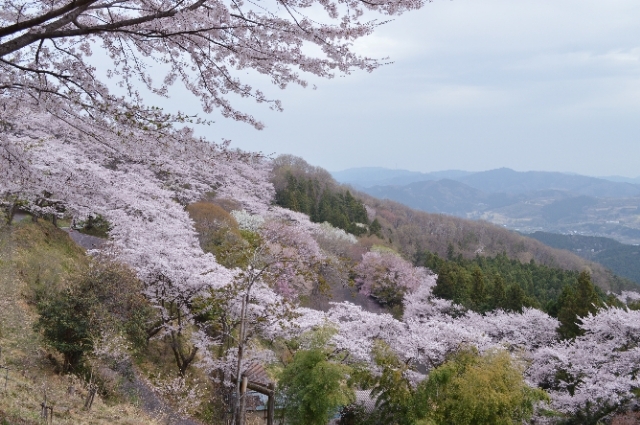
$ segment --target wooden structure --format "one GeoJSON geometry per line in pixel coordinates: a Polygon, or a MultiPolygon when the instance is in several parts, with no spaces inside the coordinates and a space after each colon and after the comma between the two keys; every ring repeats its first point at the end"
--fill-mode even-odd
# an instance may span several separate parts
{"type": "Polygon", "coordinates": [[[275,425],[275,385],[269,378],[263,367],[259,364],[254,364],[242,373],[242,380],[240,398],[240,416],[238,424],[243,425],[245,422],[246,414],[247,390],[251,390],[263,395],[267,396],[266,417],[266,425],[275,425]]]}

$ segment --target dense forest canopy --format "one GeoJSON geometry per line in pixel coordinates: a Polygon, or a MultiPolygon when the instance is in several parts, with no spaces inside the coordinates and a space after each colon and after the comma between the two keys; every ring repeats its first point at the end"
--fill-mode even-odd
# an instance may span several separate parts
{"type": "MultiPolygon", "coordinates": [[[[579,275],[577,271],[567,270],[538,264],[532,260],[527,263],[522,263],[517,260],[510,259],[503,253],[494,257],[478,256],[472,259],[451,256],[444,258],[428,251],[418,252],[415,261],[416,265],[425,266],[438,274],[438,285],[434,290],[437,295],[480,312],[488,311],[500,308],[513,311],[522,311],[522,307],[533,307],[557,316],[556,304],[564,287],[576,284],[579,275]]],[[[603,291],[598,288],[599,297],[602,302],[607,298],[603,291]]]]}
{"type": "Polygon", "coordinates": [[[275,202],[279,206],[307,214],[313,222],[321,223],[327,222],[336,227],[358,236],[369,232],[369,221],[366,209],[362,201],[354,197],[348,189],[344,189],[337,185],[329,173],[320,168],[311,166],[301,159],[288,155],[284,155],[275,159],[272,180],[276,189],[275,202]]]}

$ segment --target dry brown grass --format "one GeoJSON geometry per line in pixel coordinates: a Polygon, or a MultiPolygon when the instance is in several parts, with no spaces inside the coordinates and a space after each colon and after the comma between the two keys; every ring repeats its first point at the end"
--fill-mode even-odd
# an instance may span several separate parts
{"type": "Polygon", "coordinates": [[[640,412],[628,412],[628,413],[616,415],[611,421],[611,425],[636,425],[640,424],[640,412]]]}

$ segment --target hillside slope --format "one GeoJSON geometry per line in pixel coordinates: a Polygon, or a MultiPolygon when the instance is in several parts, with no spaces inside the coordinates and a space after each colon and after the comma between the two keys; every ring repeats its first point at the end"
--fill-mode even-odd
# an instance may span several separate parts
{"type": "MultiPolygon", "coordinates": [[[[6,390],[0,397],[0,424],[40,424],[41,403],[46,399],[49,406],[53,406],[52,423],[73,425],[92,424],[99,425],[114,424],[129,425],[165,423],[161,415],[145,413],[141,406],[147,402],[131,391],[129,397],[118,396],[114,393],[104,393],[106,382],[102,381],[100,392],[96,395],[90,410],[84,408],[88,389],[87,383],[76,375],[62,375],[57,372],[57,353],[46,346],[40,334],[32,329],[37,317],[33,301],[33,291],[41,286],[63,286],[72,274],[87,266],[87,260],[83,250],[74,243],[65,232],[45,221],[33,223],[28,219],[14,225],[0,227],[0,339],[2,378],[7,377],[6,390]]],[[[120,382],[127,381],[110,372],[120,382]]]]}
{"type": "MultiPolygon", "coordinates": [[[[587,260],[569,252],[548,247],[540,242],[504,228],[484,221],[465,219],[448,215],[419,211],[397,202],[377,198],[362,192],[354,192],[354,196],[366,204],[370,226],[375,220],[380,229],[370,233],[368,244],[386,244],[414,262],[420,253],[427,251],[446,257],[461,255],[465,258],[472,258],[477,255],[493,257],[504,252],[509,258],[525,263],[532,261],[551,267],[577,271],[587,270],[592,274],[594,282],[604,290],[616,290],[638,288],[633,282],[616,276],[601,265],[587,260]],[[374,233],[383,240],[378,240],[374,233]]],[[[348,187],[339,184],[325,170],[310,165],[300,158],[284,155],[275,160],[272,175],[278,199],[278,194],[291,191],[284,182],[289,181],[295,176],[304,180],[309,187],[320,185],[336,192],[347,191],[348,187]]],[[[437,192],[437,196],[422,201],[445,204],[450,208],[464,208],[484,196],[480,191],[453,180],[419,182],[406,186],[402,195],[411,200],[415,193],[422,193],[425,189],[437,192]],[[464,190],[465,196],[458,196],[459,190],[464,190]]],[[[300,191],[296,198],[301,205],[310,196],[317,196],[313,190],[303,195],[300,191]]],[[[296,202],[289,202],[287,207],[295,209],[296,202]]]]}
{"type": "Polygon", "coordinates": [[[510,258],[525,262],[533,261],[549,266],[578,271],[587,270],[591,272],[594,282],[604,290],[615,290],[638,288],[631,281],[616,276],[602,265],[587,260],[567,251],[552,248],[536,240],[484,221],[477,221],[439,214],[435,214],[417,211],[399,203],[387,200],[382,200],[360,193],[359,196],[372,211],[382,226],[384,235],[395,247],[409,258],[413,258],[419,250],[429,250],[446,258],[450,244],[457,254],[470,259],[476,255],[494,256],[503,252],[510,258]]]}

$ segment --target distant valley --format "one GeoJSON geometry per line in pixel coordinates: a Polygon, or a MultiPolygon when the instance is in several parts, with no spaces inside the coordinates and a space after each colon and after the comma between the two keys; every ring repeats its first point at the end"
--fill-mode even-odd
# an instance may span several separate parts
{"type": "Polygon", "coordinates": [[[456,170],[426,173],[378,168],[357,168],[332,173],[337,180],[376,197],[390,199],[420,210],[488,221],[523,233],[544,232],[608,237],[625,244],[635,245],[640,244],[640,185],[636,180],[613,177],[608,179],[553,172],[519,172],[505,168],[475,173],[456,170]]]}
{"type": "Polygon", "coordinates": [[[542,232],[536,232],[526,235],[554,248],[568,250],[579,256],[588,260],[600,263],[618,275],[629,279],[640,284],[640,247],[622,244],[614,240],[608,238],[576,235],[566,235],[542,232]]]}

